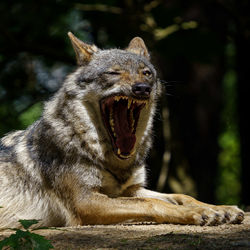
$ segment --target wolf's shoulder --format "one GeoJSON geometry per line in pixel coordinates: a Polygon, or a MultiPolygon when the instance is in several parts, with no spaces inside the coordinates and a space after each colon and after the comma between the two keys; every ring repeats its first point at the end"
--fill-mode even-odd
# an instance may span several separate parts
{"type": "Polygon", "coordinates": [[[0,138],[0,151],[3,151],[8,149],[9,148],[14,146],[19,140],[23,135],[25,131],[26,130],[18,130],[14,131],[7,133],[4,137],[0,138]]]}
{"type": "Polygon", "coordinates": [[[25,131],[23,130],[17,130],[19,131],[14,131],[7,134],[2,138],[0,140],[0,162],[11,161],[13,160],[15,152],[15,148],[18,143],[21,139],[22,138],[25,131]]]}

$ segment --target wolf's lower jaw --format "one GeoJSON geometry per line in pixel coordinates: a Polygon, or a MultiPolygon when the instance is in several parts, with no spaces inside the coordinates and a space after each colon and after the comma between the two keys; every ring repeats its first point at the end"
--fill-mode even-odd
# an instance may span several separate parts
{"type": "Polygon", "coordinates": [[[121,151],[118,147],[116,154],[118,157],[125,160],[125,159],[129,159],[130,158],[135,154],[136,150],[134,149],[128,154],[130,155],[123,155],[122,156],[121,151]]]}
{"type": "Polygon", "coordinates": [[[101,100],[100,105],[103,121],[110,137],[112,144],[114,153],[121,159],[127,159],[133,156],[135,152],[136,135],[136,131],[141,110],[148,106],[148,99],[137,99],[129,96],[119,95],[110,96],[101,100]]]}

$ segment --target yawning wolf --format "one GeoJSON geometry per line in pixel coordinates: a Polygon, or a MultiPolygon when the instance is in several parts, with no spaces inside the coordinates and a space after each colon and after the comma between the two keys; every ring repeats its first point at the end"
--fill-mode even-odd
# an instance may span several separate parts
{"type": "Polygon", "coordinates": [[[57,93],[46,103],[41,118],[25,130],[8,133],[0,142],[0,227],[18,227],[18,219],[37,219],[41,221],[36,226],[70,226],[88,224],[107,224],[131,221],[152,221],[160,223],[171,223],[205,225],[216,225],[224,223],[240,223],[244,217],[244,212],[235,206],[216,206],[203,203],[185,195],[179,194],[163,194],[145,189],[145,159],[152,144],[152,125],[157,101],[161,93],[161,85],[154,67],[150,62],[150,57],[147,49],[142,39],[138,37],[134,38],[125,50],[117,49],[102,50],[93,45],[88,45],[69,33],[70,38],[77,57],[78,67],[76,71],[69,75],[57,93]]]}

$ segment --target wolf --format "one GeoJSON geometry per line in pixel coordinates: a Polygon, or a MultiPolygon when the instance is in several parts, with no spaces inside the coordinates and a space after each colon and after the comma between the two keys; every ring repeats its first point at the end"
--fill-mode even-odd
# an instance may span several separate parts
{"type": "Polygon", "coordinates": [[[70,74],[60,88],[50,100],[46,102],[41,118],[25,130],[12,132],[3,137],[0,142],[0,228],[19,227],[19,219],[36,219],[40,222],[35,226],[71,226],[91,224],[107,224],[150,221],[158,223],[190,224],[195,225],[217,225],[225,223],[241,223],[244,218],[244,212],[235,206],[217,206],[204,203],[186,195],[180,194],[164,194],[146,189],[146,173],[145,160],[152,145],[153,121],[157,102],[163,90],[154,66],[150,63],[150,56],[144,41],[138,37],[133,38],[126,49],[112,49],[102,50],[93,45],[86,44],[69,32],[68,34],[76,54],[78,67],[74,73],[70,74]]]}

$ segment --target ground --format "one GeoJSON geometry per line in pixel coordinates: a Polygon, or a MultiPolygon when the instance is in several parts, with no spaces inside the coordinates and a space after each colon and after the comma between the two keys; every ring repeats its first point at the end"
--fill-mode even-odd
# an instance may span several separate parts
{"type": "MultiPolygon", "coordinates": [[[[50,240],[55,249],[69,250],[88,249],[192,249],[240,249],[250,249],[250,213],[246,213],[243,223],[239,225],[203,226],[189,226],[165,224],[159,224],[149,223],[139,224],[107,225],[70,227],[51,229],[36,230],[33,232],[43,235],[50,240]]],[[[9,235],[10,235],[10,231],[0,231],[0,239],[9,235]]]]}

